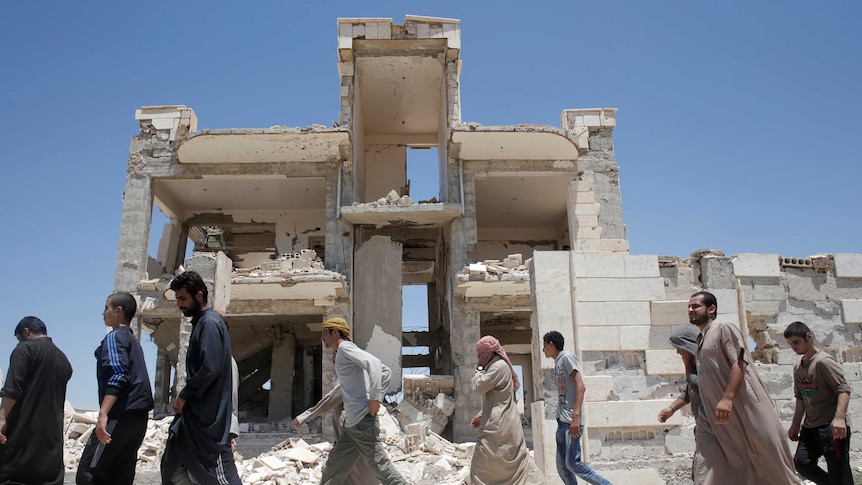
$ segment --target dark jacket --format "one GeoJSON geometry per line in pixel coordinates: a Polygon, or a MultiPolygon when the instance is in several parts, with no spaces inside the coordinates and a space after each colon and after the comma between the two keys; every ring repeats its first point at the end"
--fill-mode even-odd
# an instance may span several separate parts
{"type": "Polygon", "coordinates": [[[130,413],[148,412],[154,408],[153,394],[142,348],[130,327],[123,325],[106,335],[101,344],[96,350],[99,404],[104,400],[105,395],[114,395],[118,397],[109,414],[109,418],[115,419],[130,413]]]}
{"type": "Polygon", "coordinates": [[[181,415],[176,416],[170,428],[168,440],[163,454],[161,471],[164,483],[168,483],[179,462],[203,485],[218,484],[218,463],[222,448],[230,446],[230,429],[232,410],[232,365],[230,337],[224,320],[209,307],[192,318],[192,328],[186,358],[187,382],[178,396],[186,401],[181,415]]]}

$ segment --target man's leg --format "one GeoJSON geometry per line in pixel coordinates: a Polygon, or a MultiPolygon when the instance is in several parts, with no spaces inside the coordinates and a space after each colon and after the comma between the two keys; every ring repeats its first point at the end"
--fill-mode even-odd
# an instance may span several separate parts
{"type": "Polygon", "coordinates": [[[325,465],[322,472],[321,485],[339,485],[343,483],[350,470],[354,464],[360,457],[359,453],[351,440],[347,438],[345,431],[348,427],[344,427],[341,434],[329,454],[325,465]]]}
{"type": "Polygon", "coordinates": [[[580,425],[581,435],[577,438],[572,438],[567,429],[566,436],[567,442],[566,467],[570,470],[578,477],[594,485],[611,485],[611,483],[600,475],[588,465],[582,461],[581,450],[581,439],[584,427],[580,425]]]}
{"type": "Polygon", "coordinates": [[[107,429],[111,436],[111,443],[106,445],[99,442],[94,431],[89,439],[80,463],[76,477],[76,483],[80,485],[99,485],[103,484],[132,485],[134,481],[137,453],[146,431],[148,418],[146,413],[122,419],[109,419],[107,429]]]}
{"type": "Polygon", "coordinates": [[[827,464],[828,478],[827,484],[832,485],[853,485],[853,478],[849,458],[850,436],[850,429],[848,425],[847,430],[847,437],[839,440],[832,440],[831,426],[827,424],[821,432],[821,440],[826,440],[824,448],[824,457],[827,464]]]}
{"type": "Polygon", "coordinates": [[[568,469],[566,465],[567,447],[567,436],[569,432],[569,423],[565,423],[557,419],[558,426],[555,437],[556,441],[556,466],[558,474],[565,485],[574,485],[578,482],[573,472],[568,469]]]}
{"type": "Polygon", "coordinates": [[[232,446],[228,444],[223,447],[221,451],[217,465],[218,469],[217,474],[221,482],[231,485],[242,485],[238,473],[235,463],[232,446]]]}
{"type": "Polygon", "coordinates": [[[369,464],[374,475],[380,480],[383,485],[407,485],[406,481],[395,468],[378,438],[379,432],[377,417],[367,414],[355,427],[345,427],[343,431],[344,435],[349,438],[358,452],[369,464]]]}
{"type": "Polygon", "coordinates": [[[196,483],[191,478],[191,476],[183,464],[179,464],[176,468],[171,478],[171,483],[174,485],[195,485],[196,483]]]}
{"type": "MultiPolygon", "coordinates": [[[[802,427],[800,430],[797,450],[794,459],[794,463],[797,471],[805,478],[819,485],[828,485],[829,482],[827,473],[817,465],[818,460],[823,454],[823,449],[820,436],[821,434],[820,430],[828,427],[828,425],[815,428],[810,428],[802,427]]],[[[831,430],[829,436],[829,441],[831,441],[831,430]]]]}

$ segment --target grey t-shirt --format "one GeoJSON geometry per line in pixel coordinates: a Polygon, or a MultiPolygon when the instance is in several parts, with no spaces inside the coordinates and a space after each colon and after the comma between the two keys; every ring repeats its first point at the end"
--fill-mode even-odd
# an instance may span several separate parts
{"type": "MultiPolygon", "coordinates": [[[[577,388],[575,383],[571,376],[573,371],[581,372],[580,364],[577,358],[573,353],[563,350],[558,355],[555,360],[555,370],[556,384],[559,397],[557,415],[557,419],[565,423],[571,423],[573,418],[573,407],[576,398],[577,388]]],[[[583,422],[583,414],[581,411],[581,422],[583,422]]]]}
{"type": "Polygon", "coordinates": [[[368,400],[381,400],[386,389],[383,386],[383,371],[384,365],[374,356],[356,346],[353,342],[345,341],[339,345],[335,361],[335,370],[337,378],[342,389],[342,396],[345,412],[345,426],[352,427],[359,423],[363,417],[369,413],[368,400]]]}

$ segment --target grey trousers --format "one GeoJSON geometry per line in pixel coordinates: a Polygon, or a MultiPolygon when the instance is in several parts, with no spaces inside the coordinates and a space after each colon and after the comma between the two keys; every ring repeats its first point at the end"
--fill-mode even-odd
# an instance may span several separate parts
{"type": "Polygon", "coordinates": [[[350,427],[345,426],[338,440],[330,452],[322,473],[321,485],[338,485],[342,484],[356,461],[361,458],[369,464],[372,472],[383,484],[407,485],[406,481],[394,467],[385,450],[382,443],[378,440],[379,428],[376,416],[366,415],[357,425],[350,427]]]}

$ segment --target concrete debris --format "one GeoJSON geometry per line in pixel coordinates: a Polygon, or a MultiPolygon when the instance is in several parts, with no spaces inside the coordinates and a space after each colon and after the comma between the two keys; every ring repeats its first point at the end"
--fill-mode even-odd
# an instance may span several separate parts
{"type": "Polygon", "coordinates": [[[261,262],[258,266],[250,268],[235,268],[232,277],[232,283],[262,282],[266,284],[268,278],[277,278],[279,282],[283,278],[295,279],[306,276],[314,276],[316,280],[340,280],[345,279],[341,273],[326,270],[323,262],[318,256],[315,250],[311,249],[301,249],[303,250],[280,254],[277,258],[261,262]]]}
{"type": "Polygon", "coordinates": [[[514,254],[507,257],[502,261],[498,260],[486,260],[480,263],[472,263],[462,269],[457,276],[458,282],[479,281],[486,281],[490,282],[499,281],[529,281],[529,272],[526,266],[523,262],[523,258],[521,254],[514,254]]]}
{"type": "MultiPolygon", "coordinates": [[[[459,485],[467,483],[474,444],[453,444],[419,423],[408,424],[408,432],[404,433],[393,415],[382,406],[378,417],[383,445],[397,468],[410,483],[433,483],[437,485],[459,485]]],[[[290,437],[258,456],[245,459],[240,454],[235,454],[236,465],[243,484],[252,485],[309,484],[319,483],[322,470],[333,444],[325,441],[310,444],[301,438],[290,437]]],[[[75,411],[67,401],[65,415],[65,464],[67,474],[75,475],[86,440],[95,429],[97,411],[75,411]]],[[[169,416],[160,420],[150,420],[144,440],[138,452],[138,470],[157,471],[173,417],[169,416]]],[[[447,375],[442,379],[431,379],[445,384],[447,375]]]]}
{"type": "MultiPolygon", "coordinates": [[[[400,195],[396,190],[392,190],[384,197],[382,197],[375,201],[366,203],[353,202],[353,207],[368,207],[391,206],[409,206],[414,204],[409,195],[400,195]]],[[[419,204],[430,203],[437,203],[437,199],[433,199],[425,201],[420,201],[419,204]]]]}
{"type": "Polygon", "coordinates": [[[454,376],[442,375],[404,375],[404,398],[395,409],[394,414],[403,429],[408,430],[408,449],[412,446],[417,437],[410,438],[411,433],[417,435],[419,431],[410,431],[412,425],[417,424],[435,433],[440,433],[446,426],[455,409],[454,388],[454,376]]]}

